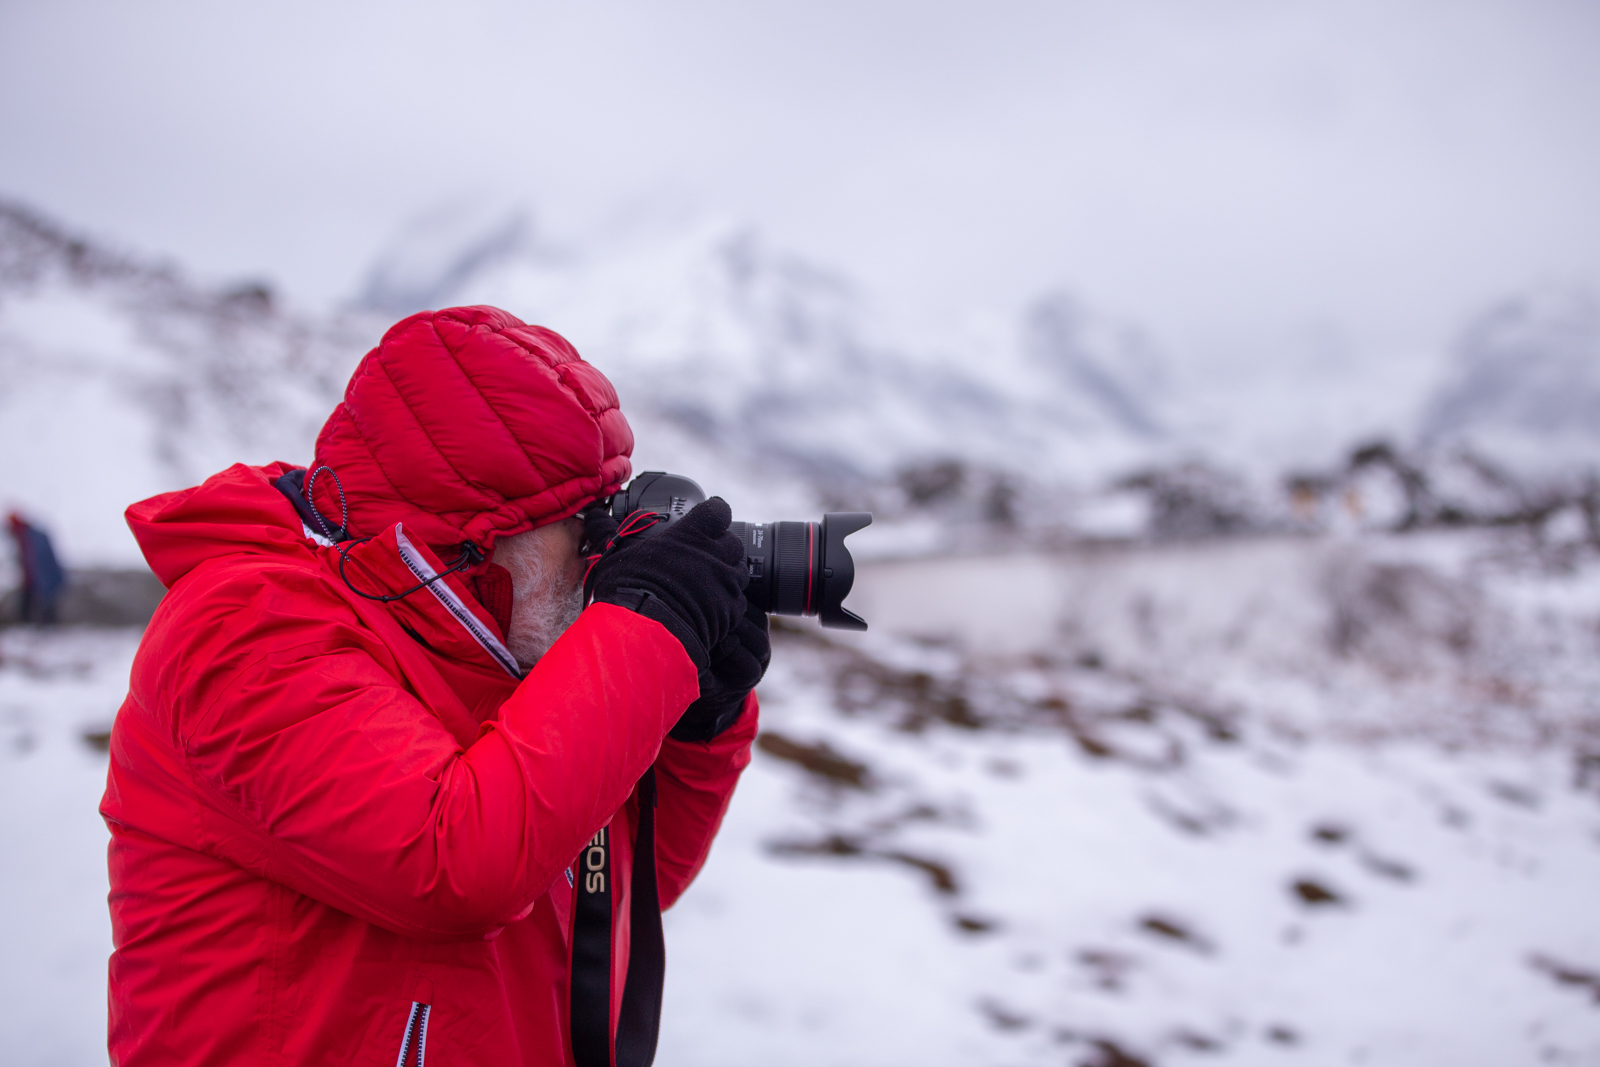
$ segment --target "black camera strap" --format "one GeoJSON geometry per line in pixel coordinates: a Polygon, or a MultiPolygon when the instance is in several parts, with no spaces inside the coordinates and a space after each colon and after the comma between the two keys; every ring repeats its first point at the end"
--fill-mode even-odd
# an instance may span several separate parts
{"type": "MultiPolygon", "coordinates": [[[[664,943],[655,864],[655,826],[656,784],[653,766],[638,783],[638,827],[634,845],[630,913],[631,945],[615,1040],[615,1067],[650,1067],[657,1047],[664,975],[664,943]]],[[[602,827],[586,846],[575,869],[574,927],[570,1003],[570,1021],[574,1059],[579,1067],[612,1067],[612,1049],[609,1042],[612,945],[612,844],[609,827],[602,827]]]]}

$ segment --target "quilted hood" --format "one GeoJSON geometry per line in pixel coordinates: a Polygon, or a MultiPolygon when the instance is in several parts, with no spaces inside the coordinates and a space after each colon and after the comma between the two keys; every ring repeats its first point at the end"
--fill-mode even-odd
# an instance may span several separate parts
{"type": "Polygon", "coordinates": [[[315,506],[334,521],[340,516],[339,485],[343,489],[351,537],[375,536],[401,521],[409,533],[433,546],[471,541],[488,552],[497,539],[570,516],[595,497],[613,492],[630,477],[633,436],[611,383],[558,334],[493,307],[474,306],[416,313],[394,325],[356,367],[343,397],[319,433],[313,469],[326,465],[337,474],[337,483],[323,471],[314,484],[315,506]]]}

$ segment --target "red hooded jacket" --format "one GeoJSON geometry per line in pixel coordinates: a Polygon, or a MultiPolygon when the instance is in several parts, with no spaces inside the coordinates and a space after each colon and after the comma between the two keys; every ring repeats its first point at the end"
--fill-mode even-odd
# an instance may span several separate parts
{"type": "MultiPolygon", "coordinates": [[[[697,693],[696,668],[661,625],[613,605],[591,605],[524,679],[508,667],[501,626],[479,602],[470,572],[388,604],[359,597],[340,576],[338,552],[318,542],[274,482],[291,468],[234,466],[198,487],[135,504],[127,515],[149,563],[170,591],[146,631],[114,729],[103,814],[111,831],[110,1053],[113,1064],[394,1064],[423,1004],[426,1045],[408,1063],[571,1064],[568,999],[574,862],[589,838],[608,825],[613,846],[613,1022],[626,969],[636,782],[653,764],[658,785],[656,862],[662,906],[675,900],[702,866],[757,728],[754,698],[734,728],[709,743],[677,743],[665,735],[697,693]]],[[[489,308],[422,314],[397,325],[364,361],[319,440],[317,460],[341,476],[353,537],[344,576],[365,592],[397,592],[446,567],[431,545],[478,544],[565,516],[627,478],[631,438],[608,383],[558,337],[489,308]]],[[[339,516],[338,495],[317,482],[318,509],[339,516]]]]}

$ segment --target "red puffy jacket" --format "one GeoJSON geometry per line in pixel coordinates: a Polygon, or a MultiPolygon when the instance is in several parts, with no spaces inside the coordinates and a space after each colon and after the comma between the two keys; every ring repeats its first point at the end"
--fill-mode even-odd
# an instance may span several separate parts
{"type": "MultiPolygon", "coordinates": [[[[757,729],[754,698],[733,730],[708,743],[679,743],[664,736],[697,692],[695,666],[661,625],[612,605],[592,605],[523,680],[507,669],[499,625],[460,574],[389,605],[358,597],[340,577],[336,550],[317,544],[275,482],[289,467],[232,467],[197,487],[132,506],[128,518],[151,566],[170,591],[147,630],[112,734],[109,779],[101,810],[111,831],[110,1053],[113,1064],[394,1064],[418,1005],[428,1005],[425,1050],[408,1061],[450,1064],[571,1064],[568,1001],[574,862],[589,838],[609,824],[613,846],[613,1024],[627,967],[630,871],[639,779],[653,764],[659,788],[655,853],[662,906],[676,900],[703,863],[757,729]]],[[[342,476],[354,534],[372,537],[350,550],[345,574],[364,591],[399,591],[445,566],[429,544],[480,543],[563,516],[626,477],[629,437],[608,384],[555,337],[491,309],[457,309],[401,322],[365,360],[319,442],[317,458],[342,476]],[[424,481],[423,458],[394,466],[397,446],[444,463],[460,481],[424,481]],[[480,411],[449,391],[464,376],[479,390],[480,411]],[[506,411],[525,402],[538,409],[525,430],[506,411]],[[408,492],[385,492],[372,473],[385,468],[408,492]],[[513,351],[482,352],[520,329],[513,351]],[[432,388],[406,398],[406,374],[432,388]],[[474,441],[470,419],[495,414],[474,441]],[[460,508],[439,507],[439,494],[454,494],[460,508]],[[537,380],[495,393],[520,374],[537,380]]],[[[317,482],[318,507],[339,512],[317,482]]]]}

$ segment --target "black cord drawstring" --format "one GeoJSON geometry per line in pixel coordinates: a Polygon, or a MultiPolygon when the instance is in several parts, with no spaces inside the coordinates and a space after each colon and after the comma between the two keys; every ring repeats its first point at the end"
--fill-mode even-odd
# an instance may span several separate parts
{"type": "Polygon", "coordinates": [[[373,595],[357,589],[345,572],[349,549],[373,539],[369,537],[351,540],[342,540],[335,537],[335,533],[348,535],[348,509],[342,482],[334,469],[321,464],[310,473],[302,493],[326,539],[330,541],[340,558],[338,569],[340,577],[352,592],[368,600],[385,603],[396,601],[430,586],[449,575],[475,566],[485,558],[483,551],[475,544],[469,541],[460,543],[461,554],[447,569],[401,593],[388,595],[373,595]],[[337,531],[328,528],[327,522],[315,505],[312,494],[315,480],[322,470],[327,470],[335,480],[341,508],[341,524],[337,531]]]}
{"type": "MultiPolygon", "coordinates": [[[[398,600],[430,586],[449,575],[476,565],[485,558],[481,550],[471,542],[462,542],[461,555],[445,570],[401,593],[389,595],[377,595],[366,593],[354,587],[345,571],[348,550],[339,544],[334,546],[340,557],[339,569],[340,577],[351,591],[369,600],[386,603],[398,600]]],[[[353,546],[369,541],[369,537],[347,543],[353,546]]]]}
{"type": "Polygon", "coordinates": [[[341,507],[341,523],[337,531],[342,534],[348,534],[348,509],[342,483],[334,469],[325,465],[319,465],[309,475],[302,494],[312,513],[321,528],[324,535],[330,542],[339,542],[345,538],[334,536],[335,531],[329,529],[325,519],[315,505],[313,493],[315,480],[322,470],[327,470],[334,477],[341,507]]]}

